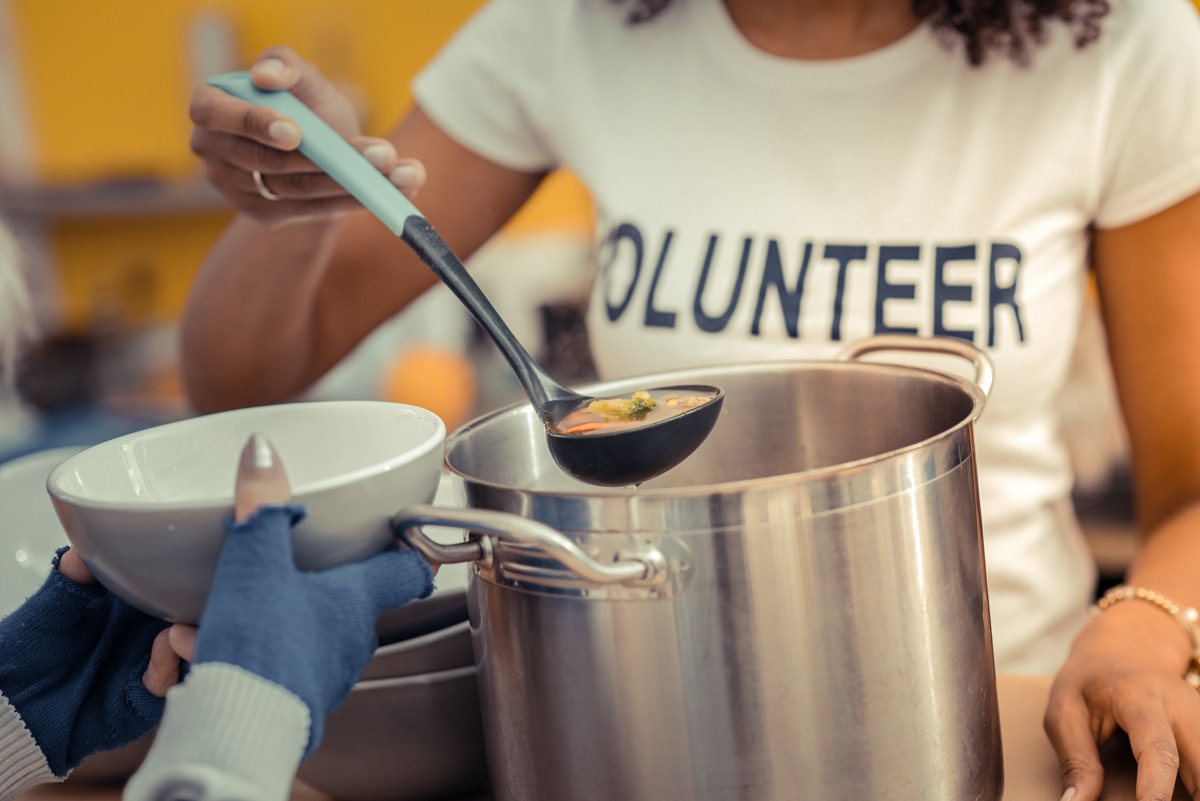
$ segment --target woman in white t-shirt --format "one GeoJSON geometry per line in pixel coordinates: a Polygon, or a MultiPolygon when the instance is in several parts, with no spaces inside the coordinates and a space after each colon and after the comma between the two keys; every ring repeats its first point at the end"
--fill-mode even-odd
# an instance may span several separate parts
{"type": "MultiPolygon", "coordinates": [[[[414,110],[386,140],[361,136],[350,105],[316,69],[283,46],[266,50],[252,71],[261,88],[289,88],[337,128],[402,189],[420,192],[420,208],[459,255],[467,257],[503,225],[554,167],[569,168],[585,182],[597,205],[597,268],[587,321],[597,367],[607,377],[706,363],[827,357],[855,338],[886,332],[962,337],[989,351],[997,367],[996,385],[976,432],[995,646],[1000,671],[1057,674],[1046,724],[1064,765],[1064,788],[1093,800],[1103,780],[1096,747],[1119,726],[1129,732],[1145,787],[1170,788],[1178,758],[1188,788],[1200,791],[1200,695],[1184,679],[1199,636],[1182,611],[1200,603],[1200,363],[1192,354],[1200,329],[1193,307],[1200,281],[1200,24],[1186,0],[1016,0],[970,5],[953,2],[709,0],[492,0],[416,79],[414,110]],[[1096,577],[1068,499],[1072,478],[1055,405],[1077,337],[1088,265],[1095,269],[1135,466],[1144,543],[1128,584],[1161,594],[1157,602],[1107,603],[1104,614],[1085,620],[1096,577]]],[[[205,87],[192,100],[193,148],[205,161],[210,179],[241,212],[211,254],[195,286],[185,321],[185,372],[192,399],[202,411],[283,400],[304,390],[381,323],[434,283],[434,277],[404,245],[295,151],[299,132],[284,116],[205,87]]]]}

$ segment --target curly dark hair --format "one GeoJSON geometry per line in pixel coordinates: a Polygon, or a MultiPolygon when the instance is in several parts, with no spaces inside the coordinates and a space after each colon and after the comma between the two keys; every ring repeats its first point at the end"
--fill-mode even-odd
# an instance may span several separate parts
{"type": "MultiPolygon", "coordinates": [[[[1101,20],[1110,10],[1109,0],[911,0],[913,10],[918,18],[929,22],[934,29],[963,44],[968,61],[973,65],[981,65],[990,52],[1000,52],[1020,63],[1028,62],[1031,50],[1044,40],[1046,21],[1057,20],[1068,24],[1079,48],[1096,40],[1100,34],[1101,20]]],[[[672,0],[635,0],[627,18],[633,24],[644,22],[656,16],[666,8],[672,0]]]]}

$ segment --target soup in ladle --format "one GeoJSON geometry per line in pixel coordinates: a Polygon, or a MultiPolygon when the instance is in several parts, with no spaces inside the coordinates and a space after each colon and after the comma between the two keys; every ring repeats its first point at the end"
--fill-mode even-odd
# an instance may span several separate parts
{"type": "Polygon", "coordinates": [[[648,425],[682,414],[713,400],[714,395],[666,393],[655,398],[649,391],[637,391],[629,397],[597,399],[561,419],[555,428],[559,433],[584,435],[648,425]]]}

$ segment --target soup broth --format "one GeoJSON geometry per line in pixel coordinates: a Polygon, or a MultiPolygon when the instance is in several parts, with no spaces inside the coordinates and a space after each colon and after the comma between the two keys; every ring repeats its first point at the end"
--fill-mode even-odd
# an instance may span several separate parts
{"type": "Polygon", "coordinates": [[[712,400],[713,395],[691,394],[686,395],[670,392],[665,392],[654,395],[647,391],[639,391],[628,397],[600,399],[593,401],[586,407],[572,412],[558,422],[556,429],[559,433],[585,435],[649,425],[684,413],[712,400]]]}

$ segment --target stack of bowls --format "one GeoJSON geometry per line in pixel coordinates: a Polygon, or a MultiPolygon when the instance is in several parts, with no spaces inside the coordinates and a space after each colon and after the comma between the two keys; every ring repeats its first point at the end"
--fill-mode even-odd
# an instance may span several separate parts
{"type": "Polygon", "coordinates": [[[321,746],[301,766],[297,777],[312,787],[342,801],[421,801],[486,798],[487,770],[467,611],[465,574],[446,565],[438,574],[438,591],[428,599],[416,601],[380,617],[377,628],[381,644],[344,704],[327,717],[321,746]]]}
{"type": "MultiPolygon", "coordinates": [[[[418,407],[371,401],[327,401],[260,407],[192,418],[126,435],[72,455],[52,470],[45,484],[67,538],[104,585],[133,606],[171,621],[197,622],[224,537],[223,521],[231,509],[237,457],[251,433],[262,433],[273,444],[287,470],[294,500],[305,505],[309,514],[292,534],[296,561],[301,569],[318,570],[368,556],[395,542],[388,521],[399,508],[443,499],[439,489],[446,427],[435,415],[418,407]]],[[[447,566],[440,570],[434,595],[381,615],[377,627],[381,644],[345,703],[327,718],[321,747],[301,766],[299,778],[319,791],[344,801],[423,801],[480,798],[488,783],[467,613],[465,566],[447,566]]]]}

